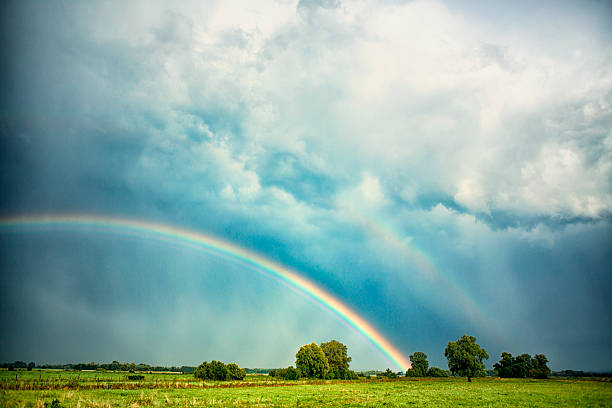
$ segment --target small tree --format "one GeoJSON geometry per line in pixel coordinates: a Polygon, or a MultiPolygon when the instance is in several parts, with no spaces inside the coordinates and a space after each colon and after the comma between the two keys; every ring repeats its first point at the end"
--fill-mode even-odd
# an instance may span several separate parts
{"type": "Polygon", "coordinates": [[[329,364],[324,352],[314,341],[312,344],[302,346],[296,354],[296,367],[299,369],[303,376],[310,378],[324,378],[329,370],[329,364]]]}
{"type": "Polygon", "coordinates": [[[451,372],[454,375],[466,376],[470,383],[472,377],[484,374],[484,366],[483,359],[488,359],[489,357],[485,349],[481,348],[476,342],[476,337],[464,335],[455,342],[449,342],[445,350],[444,354],[448,361],[448,365],[451,372]]]}
{"type": "Polygon", "coordinates": [[[410,360],[412,364],[412,367],[406,371],[406,377],[425,377],[427,374],[428,366],[427,355],[422,352],[416,352],[409,356],[410,360]]]}

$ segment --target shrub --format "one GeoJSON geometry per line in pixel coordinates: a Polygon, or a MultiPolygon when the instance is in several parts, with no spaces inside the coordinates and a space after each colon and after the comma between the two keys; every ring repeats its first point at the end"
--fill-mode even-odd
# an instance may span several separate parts
{"type": "Polygon", "coordinates": [[[341,369],[337,370],[331,371],[326,374],[325,379],[337,379],[352,380],[357,379],[359,378],[357,374],[353,370],[345,369],[341,369]]]}
{"type": "Polygon", "coordinates": [[[237,364],[233,363],[226,365],[222,362],[214,360],[209,363],[205,361],[194,370],[194,377],[204,380],[214,380],[218,381],[233,380],[243,380],[246,376],[246,371],[240,368],[237,364]]]}
{"type": "Polygon", "coordinates": [[[302,374],[300,370],[292,366],[288,366],[290,367],[271,370],[268,375],[276,378],[280,378],[286,380],[298,380],[302,378],[302,374]]]}
{"type": "Polygon", "coordinates": [[[143,375],[137,374],[133,374],[135,375],[128,375],[128,379],[131,380],[137,381],[144,380],[145,376],[143,375]]]}
{"type": "Polygon", "coordinates": [[[430,367],[427,372],[427,376],[430,377],[449,377],[449,373],[445,370],[441,369],[437,367],[430,367]]]}

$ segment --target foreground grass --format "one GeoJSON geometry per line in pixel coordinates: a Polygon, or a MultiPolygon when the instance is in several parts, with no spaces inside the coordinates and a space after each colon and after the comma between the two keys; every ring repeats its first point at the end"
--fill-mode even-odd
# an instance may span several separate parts
{"type": "MultiPolygon", "coordinates": [[[[111,407],[242,407],[246,406],[265,407],[312,407],[327,406],[350,407],[456,407],[461,406],[512,407],[612,407],[612,383],[588,380],[561,380],[475,379],[471,384],[463,379],[431,379],[413,380],[403,379],[383,381],[370,379],[350,382],[326,381],[307,382],[271,381],[266,376],[248,377],[248,386],[229,388],[205,388],[219,386],[226,387],[228,383],[194,383],[194,388],[100,389],[10,390],[0,391],[0,406],[25,408],[32,407],[42,408],[56,398],[60,401],[61,406],[66,408],[111,407]]],[[[184,380],[191,382],[191,378],[185,375],[184,380]]]]}

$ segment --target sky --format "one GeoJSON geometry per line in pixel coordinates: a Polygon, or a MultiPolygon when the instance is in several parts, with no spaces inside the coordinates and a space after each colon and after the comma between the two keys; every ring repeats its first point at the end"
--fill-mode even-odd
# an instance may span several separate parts
{"type": "MultiPolygon", "coordinates": [[[[166,224],[213,236],[292,269],[338,299],[373,326],[406,357],[418,350],[427,353],[431,365],[447,368],[444,347],[464,334],[473,335],[490,356],[487,367],[500,360],[500,352],[546,354],[552,369],[612,370],[612,25],[612,9],[606,0],[536,2],[341,0],[183,1],[89,1],[25,1],[1,2],[0,69],[0,217],[59,214],[116,217],[166,224]]],[[[256,270],[195,248],[97,229],[16,227],[0,229],[0,360],[46,363],[130,361],[169,365],[196,365],[205,360],[235,361],[242,367],[285,367],[294,363],[300,345],[337,339],[347,345],[353,370],[394,368],[366,339],[319,304],[256,270]]]]}

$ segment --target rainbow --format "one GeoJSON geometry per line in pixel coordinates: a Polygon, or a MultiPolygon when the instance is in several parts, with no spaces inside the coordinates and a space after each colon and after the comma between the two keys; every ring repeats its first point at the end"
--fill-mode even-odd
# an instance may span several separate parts
{"type": "Polygon", "coordinates": [[[391,363],[398,369],[403,371],[412,366],[410,362],[378,331],[358,314],[335,297],[296,272],[288,268],[245,249],[210,235],[169,225],[141,220],[105,216],[83,215],[31,215],[23,216],[0,217],[0,231],[31,226],[62,228],[84,228],[131,235],[168,242],[214,254],[246,266],[254,270],[277,279],[318,304],[332,313],[361,335],[391,363]]]}
{"type": "Polygon", "coordinates": [[[458,310],[479,327],[486,329],[488,334],[495,337],[500,341],[505,338],[504,332],[496,319],[492,318],[485,308],[478,304],[474,298],[454,280],[451,274],[437,267],[433,259],[423,251],[407,240],[404,234],[399,233],[393,225],[374,212],[354,206],[345,209],[345,213],[351,217],[373,236],[377,237],[383,242],[385,246],[393,248],[405,256],[407,261],[413,266],[415,271],[420,274],[419,278],[434,284],[450,299],[458,306],[458,310]]]}

